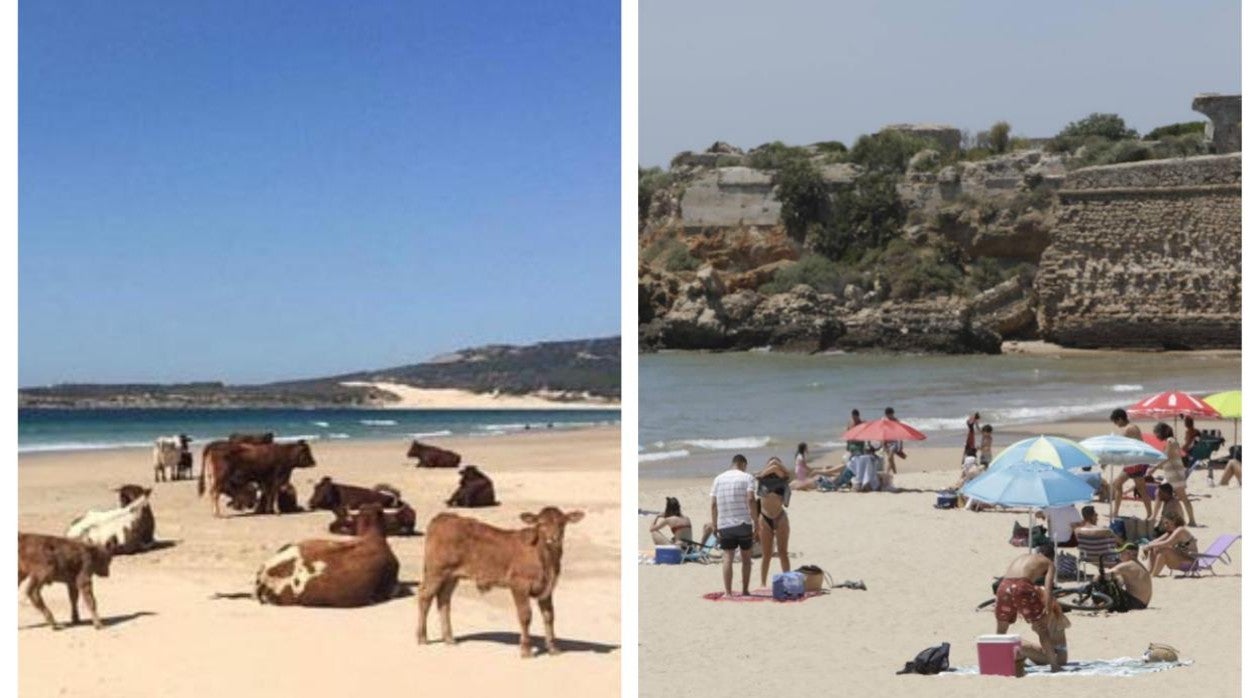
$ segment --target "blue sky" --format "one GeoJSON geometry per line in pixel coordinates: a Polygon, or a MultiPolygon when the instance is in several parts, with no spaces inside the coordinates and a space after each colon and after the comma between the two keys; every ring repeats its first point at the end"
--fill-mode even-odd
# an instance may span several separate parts
{"type": "Polygon", "coordinates": [[[600,336],[619,333],[619,11],[616,2],[532,3],[155,2],[93,3],[44,0],[22,2],[19,20],[19,384],[207,379],[253,382],[389,366],[476,344],[600,336]]]}
{"type": "Polygon", "coordinates": [[[941,122],[978,132],[1004,119],[1021,135],[1052,136],[1068,123],[1094,112],[1116,112],[1142,133],[1162,124],[1205,119],[1189,107],[1196,92],[1240,92],[1240,5],[1238,0],[1058,0],[1042,3],[978,0],[931,2],[745,0],[639,0],[639,140],[641,165],[664,165],[681,150],[701,150],[720,139],[745,148],[776,140],[797,144],[836,139],[849,144],[858,136],[895,122],[941,122]]]}

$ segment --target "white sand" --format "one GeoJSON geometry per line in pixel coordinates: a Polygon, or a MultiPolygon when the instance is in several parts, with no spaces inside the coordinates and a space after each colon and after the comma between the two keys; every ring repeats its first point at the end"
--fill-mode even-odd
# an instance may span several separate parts
{"type": "Polygon", "coordinates": [[[370,387],[391,393],[399,397],[398,401],[386,403],[380,407],[395,409],[513,409],[521,410],[540,409],[619,409],[619,402],[585,395],[573,396],[551,393],[532,393],[525,395],[510,395],[499,393],[474,393],[470,391],[454,389],[430,389],[416,388],[405,384],[384,382],[343,382],[344,386],[370,387]]]}

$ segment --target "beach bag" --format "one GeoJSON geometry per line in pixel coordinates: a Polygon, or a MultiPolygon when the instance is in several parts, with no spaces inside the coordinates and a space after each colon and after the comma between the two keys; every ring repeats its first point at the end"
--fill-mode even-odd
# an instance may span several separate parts
{"type": "Polygon", "coordinates": [[[1145,662],[1177,662],[1179,658],[1177,649],[1169,645],[1161,643],[1150,643],[1149,647],[1144,656],[1145,662]]]}
{"type": "Polygon", "coordinates": [[[813,593],[822,591],[825,583],[826,574],[821,568],[812,564],[799,567],[796,571],[804,576],[804,591],[807,593],[813,593]]]}
{"type": "Polygon", "coordinates": [[[935,507],[939,509],[951,509],[956,508],[958,498],[956,493],[952,491],[942,491],[937,493],[937,501],[935,507]]]}
{"type": "Polygon", "coordinates": [[[1056,576],[1059,581],[1070,581],[1078,578],[1078,557],[1064,552],[1058,552],[1056,559],[1056,576]]]}
{"type": "Polygon", "coordinates": [[[949,661],[950,643],[944,642],[937,646],[930,647],[918,653],[912,661],[907,661],[904,668],[896,673],[903,674],[915,673],[926,675],[936,674],[949,669],[949,661]]]}
{"type": "Polygon", "coordinates": [[[1115,517],[1110,522],[1109,529],[1120,539],[1126,539],[1126,523],[1124,517],[1115,517]]]}
{"type": "Polygon", "coordinates": [[[805,594],[806,575],[795,571],[774,574],[772,581],[772,592],[774,600],[790,600],[802,598],[805,594]]]}

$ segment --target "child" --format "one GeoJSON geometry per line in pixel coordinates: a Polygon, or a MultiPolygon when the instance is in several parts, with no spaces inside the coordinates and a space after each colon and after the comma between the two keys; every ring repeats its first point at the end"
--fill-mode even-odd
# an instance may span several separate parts
{"type": "Polygon", "coordinates": [[[992,459],[992,450],[993,428],[991,424],[985,424],[980,428],[981,437],[979,449],[979,456],[981,464],[986,466],[990,464],[992,459]]]}

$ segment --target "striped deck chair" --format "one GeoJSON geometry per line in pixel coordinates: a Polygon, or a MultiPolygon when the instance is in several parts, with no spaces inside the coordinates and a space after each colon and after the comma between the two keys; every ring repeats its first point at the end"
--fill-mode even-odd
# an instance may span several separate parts
{"type": "Polygon", "coordinates": [[[1119,556],[1116,550],[1119,544],[1117,537],[1107,529],[1076,528],[1075,534],[1079,555],[1079,572],[1077,578],[1080,582],[1089,578],[1083,571],[1083,564],[1091,564],[1094,568],[1103,563],[1106,568],[1113,567],[1119,560],[1119,556]]]}
{"type": "MultiPolygon", "coordinates": [[[[1225,534],[1218,537],[1208,548],[1204,553],[1197,553],[1196,558],[1188,567],[1181,577],[1199,577],[1202,571],[1206,571],[1216,576],[1214,565],[1220,561],[1226,564],[1230,564],[1231,560],[1229,553],[1230,547],[1242,537],[1238,534],[1225,534]]],[[[1173,576],[1173,569],[1170,574],[1173,576]]]]}

